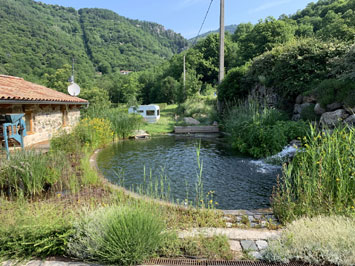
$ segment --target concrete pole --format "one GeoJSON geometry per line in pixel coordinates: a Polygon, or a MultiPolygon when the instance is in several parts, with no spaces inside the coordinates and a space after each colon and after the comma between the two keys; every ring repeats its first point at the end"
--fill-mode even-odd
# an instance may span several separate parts
{"type": "MultiPolygon", "coordinates": [[[[225,35],[224,30],[224,0],[220,0],[220,43],[219,68],[219,79],[218,81],[220,85],[222,81],[223,81],[225,73],[224,66],[224,39],[225,35]]],[[[217,112],[220,113],[221,113],[222,109],[222,105],[219,99],[217,99],[217,112]]],[[[217,98],[218,96],[218,90],[217,92],[217,98]]]]}
{"type": "Polygon", "coordinates": [[[220,0],[220,55],[219,59],[220,64],[219,69],[219,84],[221,83],[224,78],[224,39],[225,35],[224,24],[224,0],[220,0]]]}

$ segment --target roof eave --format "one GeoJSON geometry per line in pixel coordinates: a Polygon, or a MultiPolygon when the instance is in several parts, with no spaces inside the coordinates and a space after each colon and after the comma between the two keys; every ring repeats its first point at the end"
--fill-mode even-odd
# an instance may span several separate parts
{"type": "Polygon", "coordinates": [[[59,104],[76,105],[89,105],[89,102],[76,102],[58,101],[42,101],[20,100],[12,100],[6,99],[8,100],[0,100],[0,104],[59,104]]]}

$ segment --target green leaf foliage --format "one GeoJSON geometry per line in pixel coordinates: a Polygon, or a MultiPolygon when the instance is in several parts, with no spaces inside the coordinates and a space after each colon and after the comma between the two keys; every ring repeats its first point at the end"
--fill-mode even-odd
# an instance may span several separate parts
{"type": "MultiPolygon", "coordinates": [[[[92,87],[95,77],[95,71],[105,74],[121,70],[141,70],[160,63],[165,59],[170,57],[187,45],[187,41],[180,35],[170,30],[165,30],[162,25],[124,18],[109,10],[97,9],[82,9],[78,11],[72,8],[67,8],[56,5],[49,5],[31,0],[0,0],[0,73],[5,74],[19,76],[32,81],[53,86],[57,89],[56,84],[52,84],[53,76],[60,76],[64,73],[57,73],[58,69],[67,69],[66,64],[71,64],[73,56],[75,58],[76,80],[82,87],[92,87]]],[[[69,77],[70,72],[65,71],[65,77],[61,77],[60,82],[66,83],[69,77]]]]}

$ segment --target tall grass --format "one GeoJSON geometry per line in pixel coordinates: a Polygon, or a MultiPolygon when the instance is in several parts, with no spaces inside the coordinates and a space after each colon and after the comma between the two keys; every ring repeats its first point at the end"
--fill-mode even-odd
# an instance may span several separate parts
{"type": "Polygon", "coordinates": [[[315,128],[311,127],[311,132],[308,138],[304,138],[304,148],[298,153],[290,164],[284,167],[284,173],[281,182],[273,195],[272,204],[275,214],[284,222],[290,221],[304,215],[311,216],[322,214],[343,214],[355,212],[355,129],[349,127],[337,128],[332,132],[317,132],[315,128]]]}
{"type": "Polygon", "coordinates": [[[68,247],[68,251],[71,256],[81,259],[95,261],[112,265],[137,265],[150,256],[152,256],[161,244],[163,239],[163,233],[164,225],[154,211],[148,206],[141,206],[133,205],[131,206],[113,206],[102,208],[86,216],[76,227],[76,232],[70,242],[68,247]]]}
{"type": "Polygon", "coordinates": [[[108,109],[103,115],[107,120],[111,122],[112,128],[115,134],[118,138],[122,138],[124,139],[128,137],[132,134],[134,130],[138,130],[143,124],[143,117],[137,114],[130,114],[129,115],[127,111],[122,111],[118,109],[108,109]]]}
{"type": "Polygon", "coordinates": [[[0,170],[0,191],[9,197],[28,196],[30,197],[39,196],[44,192],[52,190],[61,190],[64,188],[70,188],[70,182],[75,176],[67,155],[63,152],[59,152],[43,154],[32,151],[20,151],[12,154],[11,159],[2,163],[0,170]]]}
{"type": "Polygon", "coordinates": [[[113,131],[115,136],[119,138],[124,139],[128,137],[132,134],[134,130],[140,129],[144,123],[142,116],[135,114],[128,114],[128,109],[124,106],[125,107],[109,108],[101,108],[97,106],[92,108],[86,114],[86,118],[91,119],[97,118],[104,119],[110,122],[113,131]]]}
{"type": "Polygon", "coordinates": [[[216,97],[210,96],[195,95],[195,96],[188,98],[184,103],[180,104],[177,110],[178,114],[183,117],[192,117],[200,121],[201,123],[208,124],[218,120],[218,116],[216,106],[216,97]]]}
{"type": "Polygon", "coordinates": [[[44,258],[50,256],[59,256],[65,254],[67,244],[70,236],[73,232],[72,224],[74,217],[70,211],[63,212],[63,208],[58,208],[57,204],[31,203],[24,201],[19,201],[9,202],[0,197],[0,203],[1,207],[0,214],[0,261],[9,259],[20,260],[34,258],[44,258]]]}
{"type": "Polygon", "coordinates": [[[230,109],[226,117],[224,122],[226,130],[230,135],[230,140],[232,147],[243,153],[259,158],[273,155],[279,152],[292,140],[298,137],[303,137],[308,132],[308,125],[302,121],[296,122],[287,120],[287,116],[279,110],[269,107],[260,105],[256,100],[250,99],[248,101],[239,103],[230,109]]]}

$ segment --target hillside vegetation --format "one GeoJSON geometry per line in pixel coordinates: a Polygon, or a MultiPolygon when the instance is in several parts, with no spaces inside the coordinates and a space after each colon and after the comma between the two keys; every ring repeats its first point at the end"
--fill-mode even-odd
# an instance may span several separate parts
{"type": "Polygon", "coordinates": [[[32,81],[44,83],[46,74],[52,75],[66,64],[71,64],[72,57],[75,57],[78,83],[87,87],[92,86],[96,72],[108,73],[121,70],[141,70],[154,65],[160,64],[165,59],[169,58],[175,53],[180,51],[186,46],[187,42],[182,36],[169,30],[165,30],[163,26],[153,23],[127,19],[109,10],[97,9],[83,9],[78,11],[72,8],[67,8],[56,5],[49,5],[31,0],[0,0],[0,74],[6,74],[20,76],[32,81]]]}

